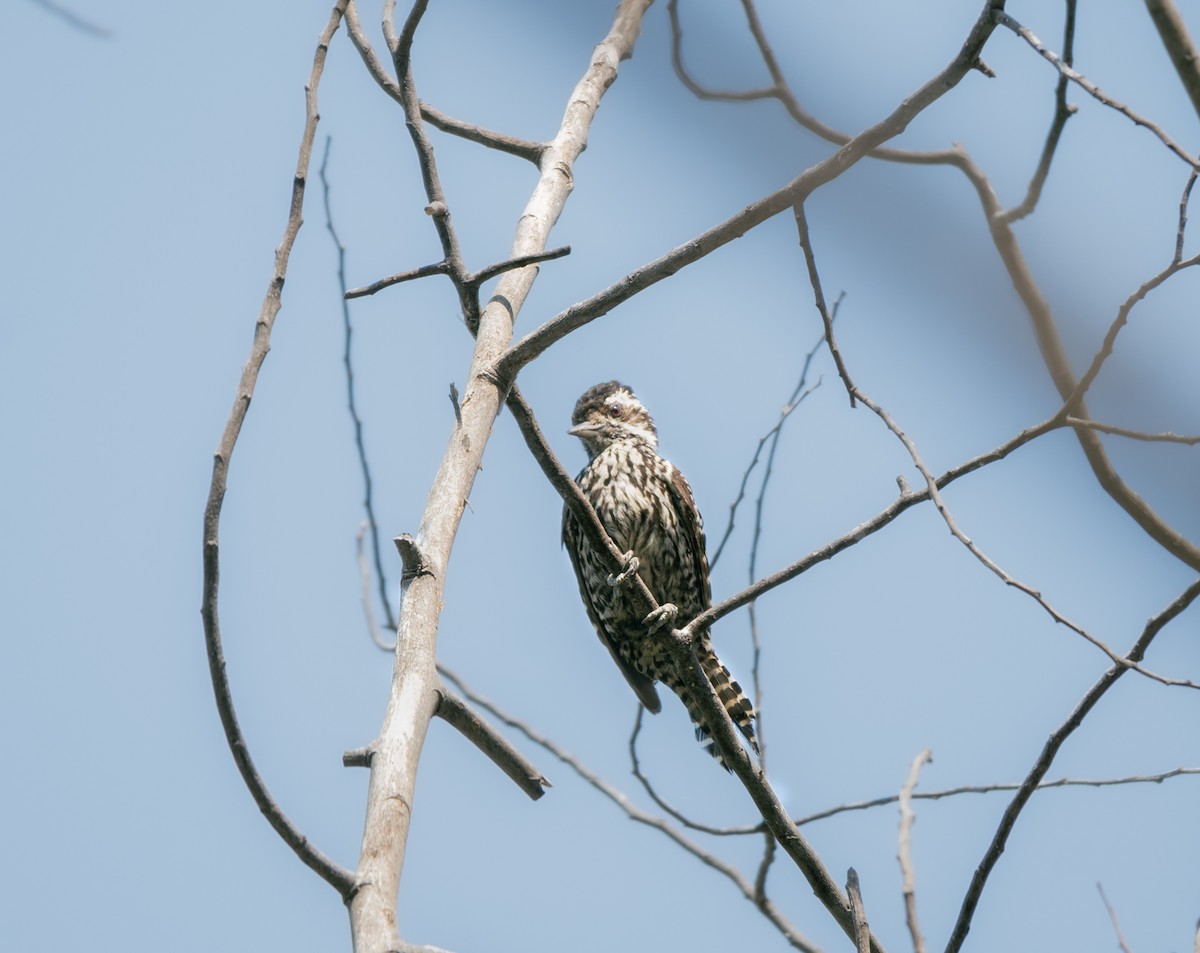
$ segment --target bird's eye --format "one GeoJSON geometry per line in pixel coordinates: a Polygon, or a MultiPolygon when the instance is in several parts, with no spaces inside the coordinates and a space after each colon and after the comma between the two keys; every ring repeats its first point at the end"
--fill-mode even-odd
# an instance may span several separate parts
{"type": "Polygon", "coordinates": [[[620,404],[616,403],[609,404],[608,412],[610,417],[614,418],[619,418],[622,414],[622,408],[620,404]]]}

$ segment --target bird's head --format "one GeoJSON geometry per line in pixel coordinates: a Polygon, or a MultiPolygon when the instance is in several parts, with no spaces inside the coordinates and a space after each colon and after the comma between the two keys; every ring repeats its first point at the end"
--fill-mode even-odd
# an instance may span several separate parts
{"type": "Polygon", "coordinates": [[[577,401],[572,417],[572,428],[567,432],[582,439],[590,460],[617,441],[644,442],[653,450],[657,448],[657,433],[651,416],[629,387],[617,381],[610,381],[592,386],[577,401]]]}

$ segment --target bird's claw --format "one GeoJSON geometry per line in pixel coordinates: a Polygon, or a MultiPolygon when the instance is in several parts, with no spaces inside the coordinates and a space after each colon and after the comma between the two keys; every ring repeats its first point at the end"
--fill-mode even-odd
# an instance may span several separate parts
{"type": "Polygon", "coordinates": [[[615,587],[619,587],[625,584],[638,570],[640,563],[638,559],[632,550],[625,553],[623,557],[623,570],[618,574],[610,574],[607,579],[608,585],[615,587]]]}
{"type": "Polygon", "coordinates": [[[652,634],[664,626],[672,626],[679,612],[678,607],[671,603],[664,603],[650,613],[644,619],[642,623],[648,627],[648,632],[652,634]]]}

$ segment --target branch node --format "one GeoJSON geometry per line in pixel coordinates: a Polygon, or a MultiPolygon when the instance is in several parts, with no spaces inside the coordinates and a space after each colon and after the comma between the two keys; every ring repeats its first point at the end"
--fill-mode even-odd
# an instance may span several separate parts
{"type": "Polygon", "coordinates": [[[359,748],[345,751],[342,757],[343,767],[357,767],[370,768],[374,751],[373,746],[366,746],[359,748]]]}
{"type": "Polygon", "coordinates": [[[409,534],[402,534],[393,540],[402,560],[403,565],[402,582],[407,583],[420,576],[432,576],[433,572],[428,563],[423,552],[419,547],[415,539],[409,534]]]}

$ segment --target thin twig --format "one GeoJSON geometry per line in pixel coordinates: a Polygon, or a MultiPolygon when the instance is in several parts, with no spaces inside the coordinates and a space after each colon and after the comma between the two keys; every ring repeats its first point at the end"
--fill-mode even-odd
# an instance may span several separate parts
{"type": "Polygon", "coordinates": [[[356,554],[361,583],[361,600],[368,632],[374,644],[380,649],[387,652],[394,652],[395,648],[394,640],[389,643],[383,637],[374,613],[370,591],[371,577],[371,569],[365,553],[364,537],[367,532],[372,532],[373,540],[377,541],[378,535],[377,529],[370,526],[365,520],[356,536],[356,554]]]}
{"type": "Polygon", "coordinates": [[[915,885],[915,874],[911,860],[911,829],[916,817],[911,808],[912,795],[918,781],[920,771],[923,765],[932,761],[930,749],[923,749],[912,762],[908,777],[898,796],[900,813],[898,845],[898,860],[902,871],[906,921],[912,941],[914,953],[925,953],[924,940],[919,928],[916,908],[915,885]]]}
{"type": "Polygon", "coordinates": [[[1188,215],[1188,208],[1192,191],[1199,173],[1197,169],[1192,169],[1182,194],[1179,206],[1178,220],[1175,249],[1173,260],[1177,262],[1182,260],[1188,215]]]}
{"type": "Polygon", "coordinates": [[[1126,941],[1120,926],[1116,912],[1108,898],[1101,883],[1097,881],[1097,889],[1108,914],[1116,936],[1120,950],[1124,953],[1132,953],[1126,941]]]}
{"type": "Polygon", "coordinates": [[[519,732],[570,768],[587,784],[614,804],[631,820],[658,831],[705,865],[726,877],[749,900],[754,903],[792,946],[808,953],[819,953],[817,947],[794,927],[769,900],[758,901],[753,885],[735,868],[701,847],[663,819],[640,809],[626,794],[601,777],[547,736],[499,708],[495,703],[471,689],[457,674],[439,666],[442,677],[452,682],[464,697],[502,723],[519,732]]]}
{"type": "Polygon", "coordinates": [[[743,473],[737,494],[729,509],[729,515],[726,527],[709,561],[711,570],[715,566],[733,532],[737,511],[746,494],[747,485],[751,474],[757,465],[763,449],[769,441],[778,434],[788,418],[819,384],[807,387],[807,379],[811,364],[824,339],[821,336],[805,356],[799,378],[788,400],[783,406],[778,419],[772,427],[760,437],[750,461],[743,473]]]}
{"type": "MultiPolygon", "coordinates": [[[[383,564],[378,525],[374,509],[372,477],[365,447],[363,423],[357,409],[352,356],[352,340],[353,332],[349,308],[346,302],[346,251],[334,224],[331,202],[331,185],[327,174],[332,138],[327,136],[321,165],[319,170],[327,228],[337,252],[337,277],[342,296],[341,302],[344,333],[343,360],[347,391],[347,407],[353,425],[356,449],[364,488],[363,504],[371,539],[372,550],[385,622],[388,629],[395,630],[396,623],[388,592],[386,576],[383,564]]],[[[364,596],[364,606],[372,639],[382,648],[386,644],[381,640],[368,597],[364,596]]],[[[361,560],[362,532],[358,536],[359,555],[361,560]]],[[[365,581],[364,568],[360,565],[360,573],[365,581]]]]}
{"type": "Polygon", "coordinates": [[[1168,442],[1189,445],[1195,445],[1200,444],[1200,435],[1181,435],[1170,432],[1149,433],[1116,426],[1072,416],[1068,416],[1064,421],[1067,426],[1089,428],[1108,434],[1148,442],[1168,442]]]}
{"type": "MultiPolygon", "coordinates": [[[[774,588],[782,585],[821,562],[828,560],[882,529],[911,507],[930,499],[929,487],[904,492],[891,504],[869,519],[822,547],[714,605],[692,622],[701,627],[711,627],[715,622],[774,588]]],[[[1062,426],[1062,411],[1052,417],[1023,431],[994,449],[971,459],[941,475],[935,482],[939,489],[985,466],[1003,459],[1016,450],[1050,431],[1062,426]]]]}
{"type": "MultiPolygon", "coordinates": [[[[1179,767],[1156,775],[1138,775],[1107,779],[1084,779],[1062,778],[1051,781],[1040,781],[1035,788],[1039,791],[1060,788],[1081,786],[1097,788],[1130,784],[1160,784],[1169,779],[1184,776],[1200,776],[1200,767],[1192,768],[1179,767]]],[[[845,813],[872,809],[897,803],[900,797],[894,794],[872,799],[847,803],[797,818],[796,825],[802,826],[845,813]]],[[[985,785],[967,785],[930,792],[913,792],[912,800],[937,800],[968,794],[985,794],[1018,791],[1021,787],[1020,783],[1000,783],[985,785]]]]}
{"type": "MultiPolygon", "coordinates": [[[[754,763],[740,741],[732,721],[708,680],[698,660],[693,643],[697,629],[694,622],[681,629],[673,630],[666,646],[672,658],[677,676],[704,720],[725,764],[743,785],[781,849],[788,855],[807,882],[814,895],[848,937],[854,938],[856,927],[849,900],[786,811],[760,765],[754,763]]],[[[872,933],[870,940],[871,953],[883,953],[883,946],[872,933]]]]}
{"type": "Polygon", "coordinates": [[[443,261],[403,271],[375,281],[367,285],[354,288],[345,291],[343,297],[348,300],[373,295],[380,291],[397,284],[426,277],[449,274],[450,266],[444,261],[443,261]]]}
{"type": "MultiPolygon", "coordinates": [[[[992,871],[1005,849],[1009,837],[1021,812],[1051,766],[1060,748],[1109,689],[1131,668],[1127,665],[1113,664],[1088,691],[1063,723],[1052,733],[1030,771],[1006,809],[993,837],[976,869],[964,898],[945,953],[958,953],[970,929],[975,910],[992,871]]],[[[1168,606],[1148,621],[1143,631],[1126,656],[1127,662],[1139,662],[1158,633],[1169,623],[1185,611],[1200,594],[1200,580],[1197,580],[1168,606]]]]}
{"type": "MultiPolygon", "coordinates": [[[[1019,205],[1003,213],[1002,220],[1007,224],[1028,216],[1035,209],[1049,173],[1051,164],[1066,123],[1077,111],[1078,107],[1067,102],[1067,92],[1069,81],[1065,74],[1060,72],[1055,93],[1055,110],[1038,165],[1027,189],[1026,197],[1019,205]]],[[[1073,65],[1073,47],[1077,0],[1067,0],[1064,30],[1062,62],[1069,67],[1073,65]]]]}
{"type": "MultiPolygon", "coordinates": [[[[782,104],[793,121],[826,141],[841,147],[850,142],[853,137],[822,122],[804,109],[788,83],[770,45],[752,0],[741,0],[749,30],[759,50],[760,56],[772,79],[772,86],[744,91],[719,91],[702,87],[687,71],[682,58],[682,31],[678,15],[678,0],[671,0],[667,7],[672,29],[672,55],[677,74],[686,87],[700,98],[736,102],[772,97],[782,104]]],[[[880,146],[870,150],[868,154],[872,158],[905,164],[926,165],[955,164],[957,155],[954,149],[920,151],[880,146]]],[[[972,68],[979,68],[981,63],[977,56],[972,68]]]]}
{"type": "MultiPolygon", "coordinates": [[[[1148,670],[1120,656],[1105,643],[1051,605],[1039,591],[1011,575],[985,553],[960,527],[941,494],[938,480],[925,464],[914,442],[885,408],[866,395],[851,379],[834,336],[832,316],[826,309],[814,252],[802,207],[798,206],[796,212],[797,226],[816,302],[825,326],[826,341],[850,396],[851,403],[860,402],[874,413],[903,445],[925,481],[928,495],[950,532],[978,561],[1007,585],[1023,593],[1033,600],[1056,622],[1070,629],[1106,654],[1112,662],[1132,668],[1144,676],[1166,685],[1200,689],[1200,684],[1187,679],[1173,679],[1148,670]]],[[[1067,400],[1059,414],[1064,418],[1068,408],[1083,399],[1081,394],[1067,400]]],[[[1086,375],[1080,384],[1079,391],[1088,379],[1086,375]]]]}
{"type": "Polygon", "coordinates": [[[1065,401],[1070,408],[1078,406],[1100,372],[1103,365],[1113,352],[1118,335],[1128,322],[1132,309],[1152,291],[1159,287],[1177,273],[1183,270],[1200,264],[1200,255],[1184,260],[1173,260],[1162,270],[1139,286],[1121,305],[1088,369],[1075,385],[1072,395],[1065,401]]]}
{"type": "Polygon", "coordinates": [[[201,608],[211,680],[220,719],[238,770],[260,810],[278,834],[306,864],[347,899],[354,889],[354,874],[317,849],[285,815],[256,769],[237,719],[223,653],[218,613],[219,577],[219,526],[231,458],[254,392],[257,377],[268,352],[272,328],[281,306],[281,296],[291,251],[301,226],[304,195],[318,120],[317,92],[330,42],[341,21],[346,0],[335,6],[319,38],[306,90],[306,119],[301,139],[287,222],[277,251],[268,290],[257,319],[250,355],[244,366],[235,399],[214,459],[212,478],[204,516],[203,545],[204,584],[201,608]]]}
{"type": "MultiPolygon", "coordinates": [[[[992,235],[993,241],[1011,281],[1031,321],[1044,364],[1057,391],[1064,401],[1071,401],[1078,383],[1049,305],[1040,290],[1029,266],[1022,253],[1012,228],[1001,220],[999,203],[987,177],[963,151],[959,150],[956,164],[975,188],[992,235]]],[[[1185,537],[1159,515],[1143,498],[1127,485],[1116,470],[1099,435],[1089,428],[1075,428],[1073,432],[1101,488],[1159,545],[1186,565],[1200,572],[1200,547],[1185,537]]],[[[1073,415],[1083,417],[1090,416],[1082,402],[1069,408],[1073,415]]]]}
{"type": "Polygon", "coordinates": [[[668,815],[687,828],[715,836],[741,836],[763,833],[765,829],[762,824],[751,826],[721,827],[706,824],[690,819],[659,794],[645,773],[641,770],[640,759],[637,752],[637,742],[643,721],[644,706],[639,703],[636,707],[635,723],[628,744],[633,776],[637,779],[653,802],[668,815]]]}
{"type": "Polygon", "coordinates": [[[1008,28],[1019,36],[1064,76],[1076,84],[1096,100],[1120,113],[1137,125],[1146,128],[1154,135],[1175,155],[1194,168],[1200,167],[1200,161],[1177,144],[1160,126],[1104,93],[1101,89],[1065,62],[1045,45],[1039,38],[1003,10],[996,9],[995,22],[1008,28]]]}

